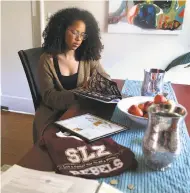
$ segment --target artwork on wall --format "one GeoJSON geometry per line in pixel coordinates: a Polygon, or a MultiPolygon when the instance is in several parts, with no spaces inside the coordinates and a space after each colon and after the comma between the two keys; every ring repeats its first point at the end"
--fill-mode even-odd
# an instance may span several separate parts
{"type": "Polygon", "coordinates": [[[132,33],[155,34],[179,34],[183,27],[183,22],[185,7],[186,0],[157,0],[159,1],[147,0],[143,1],[137,0],[109,0],[109,7],[108,28],[108,32],[113,33],[132,33]]]}

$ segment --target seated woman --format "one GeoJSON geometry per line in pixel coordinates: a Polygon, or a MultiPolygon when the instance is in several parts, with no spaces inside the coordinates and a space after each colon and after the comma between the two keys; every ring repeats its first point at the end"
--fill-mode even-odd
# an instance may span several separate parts
{"type": "Polygon", "coordinates": [[[100,31],[97,23],[92,14],[87,11],[74,8],[69,8],[58,11],[51,17],[43,33],[44,42],[43,45],[44,52],[40,59],[39,72],[38,76],[40,88],[41,99],[41,103],[35,114],[34,125],[34,143],[38,140],[44,127],[48,124],[58,119],[69,107],[77,102],[75,95],[70,90],[84,85],[92,74],[95,69],[102,75],[107,78],[111,78],[109,76],[102,67],[99,61],[103,47],[100,38],[100,31]]]}

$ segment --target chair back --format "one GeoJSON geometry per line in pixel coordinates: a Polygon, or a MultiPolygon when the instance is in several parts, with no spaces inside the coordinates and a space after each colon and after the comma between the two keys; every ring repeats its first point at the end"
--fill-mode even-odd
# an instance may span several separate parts
{"type": "Polygon", "coordinates": [[[184,54],[179,56],[172,61],[170,63],[165,70],[166,72],[170,70],[172,68],[176,66],[181,65],[187,64],[184,68],[190,67],[190,52],[188,52],[184,54]]]}
{"type": "Polygon", "coordinates": [[[40,93],[38,81],[37,75],[37,71],[39,63],[39,61],[40,57],[43,52],[43,49],[40,47],[36,48],[35,48],[24,50],[20,50],[18,53],[19,56],[24,69],[29,86],[31,93],[35,110],[36,111],[40,103],[41,98],[40,93]]]}

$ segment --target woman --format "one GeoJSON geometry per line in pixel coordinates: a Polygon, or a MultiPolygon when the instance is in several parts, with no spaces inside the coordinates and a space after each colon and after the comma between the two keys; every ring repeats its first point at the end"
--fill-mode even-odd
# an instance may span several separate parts
{"type": "Polygon", "coordinates": [[[76,97],[70,90],[84,85],[95,69],[105,77],[109,79],[109,75],[104,70],[100,64],[99,61],[103,47],[100,38],[100,31],[97,23],[92,14],[87,11],[74,8],[69,8],[58,11],[51,17],[43,33],[44,42],[43,44],[44,54],[40,57],[39,74],[39,81],[41,98],[42,98],[40,106],[36,112],[34,122],[34,143],[39,138],[44,127],[48,124],[56,120],[72,105],[76,103],[76,97]]]}

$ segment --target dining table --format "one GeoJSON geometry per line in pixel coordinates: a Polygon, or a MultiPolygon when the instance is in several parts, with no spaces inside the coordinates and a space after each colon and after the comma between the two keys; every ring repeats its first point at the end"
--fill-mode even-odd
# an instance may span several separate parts
{"type": "MultiPolygon", "coordinates": [[[[176,192],[185,193],[190,192],[190,170],[188,173],[186,165],[190,167],[190,160],[187,155],[190,150],[190,141],[189,137],[190,131],[190,114],[187,115],[183,124],[183,130],[181,133],[184,147],[178,160],[177,164],[177,160],[172,167],[166,171],[162,172],[158,171],[153,171],[146,167],[144,162],[141,144],[144,132],[146,128],[135,123],[126,117],[126,115],[118,109],[117,104],[113,103],[104,103],[94,100],[85,98],[81,98],[78,105],[72,105],[58,120],[64,120],[81,114],[90,113],[105,119],[113,121],[124,125],[130,128],[120,134],[116,134],[111,138],[118,143],[132,149],[136,156],[139,163],[139,169],[135,172],[126,172],[120,175],[102,179],[97,179],[101,182],[104,181],[109,183],[111,179],[116,179],[119,183],[114,186],[124,192],[129,192],[131,191],[127,188],[127,184],[132,184],[136,187],[131,192],[139,192],[144,193],[152,192],[156,193],[161,192],[176,192]]],[[[17,164],[24,167],[42,171],[54,171],[54,166],[51,159],[48,154],[47,151],[40,147],[39,142],[37,142],[21,160],[17,164]]],[[[166,92],[171,92],[171,98],[186,108],[188,113],[190,111],[190,102],[189,98],[190,94],[190,85],[175,84],[168,81],[165,86],[166,92]]],[[[139,91],[142,81],[130,80],[113,79],[117,84],[120,91],[127,95],[133,96],[140,95],[139,91]]],[[[49,129],[56,132],[58,129],[54,124],[50,124],[49,129]]]]}

